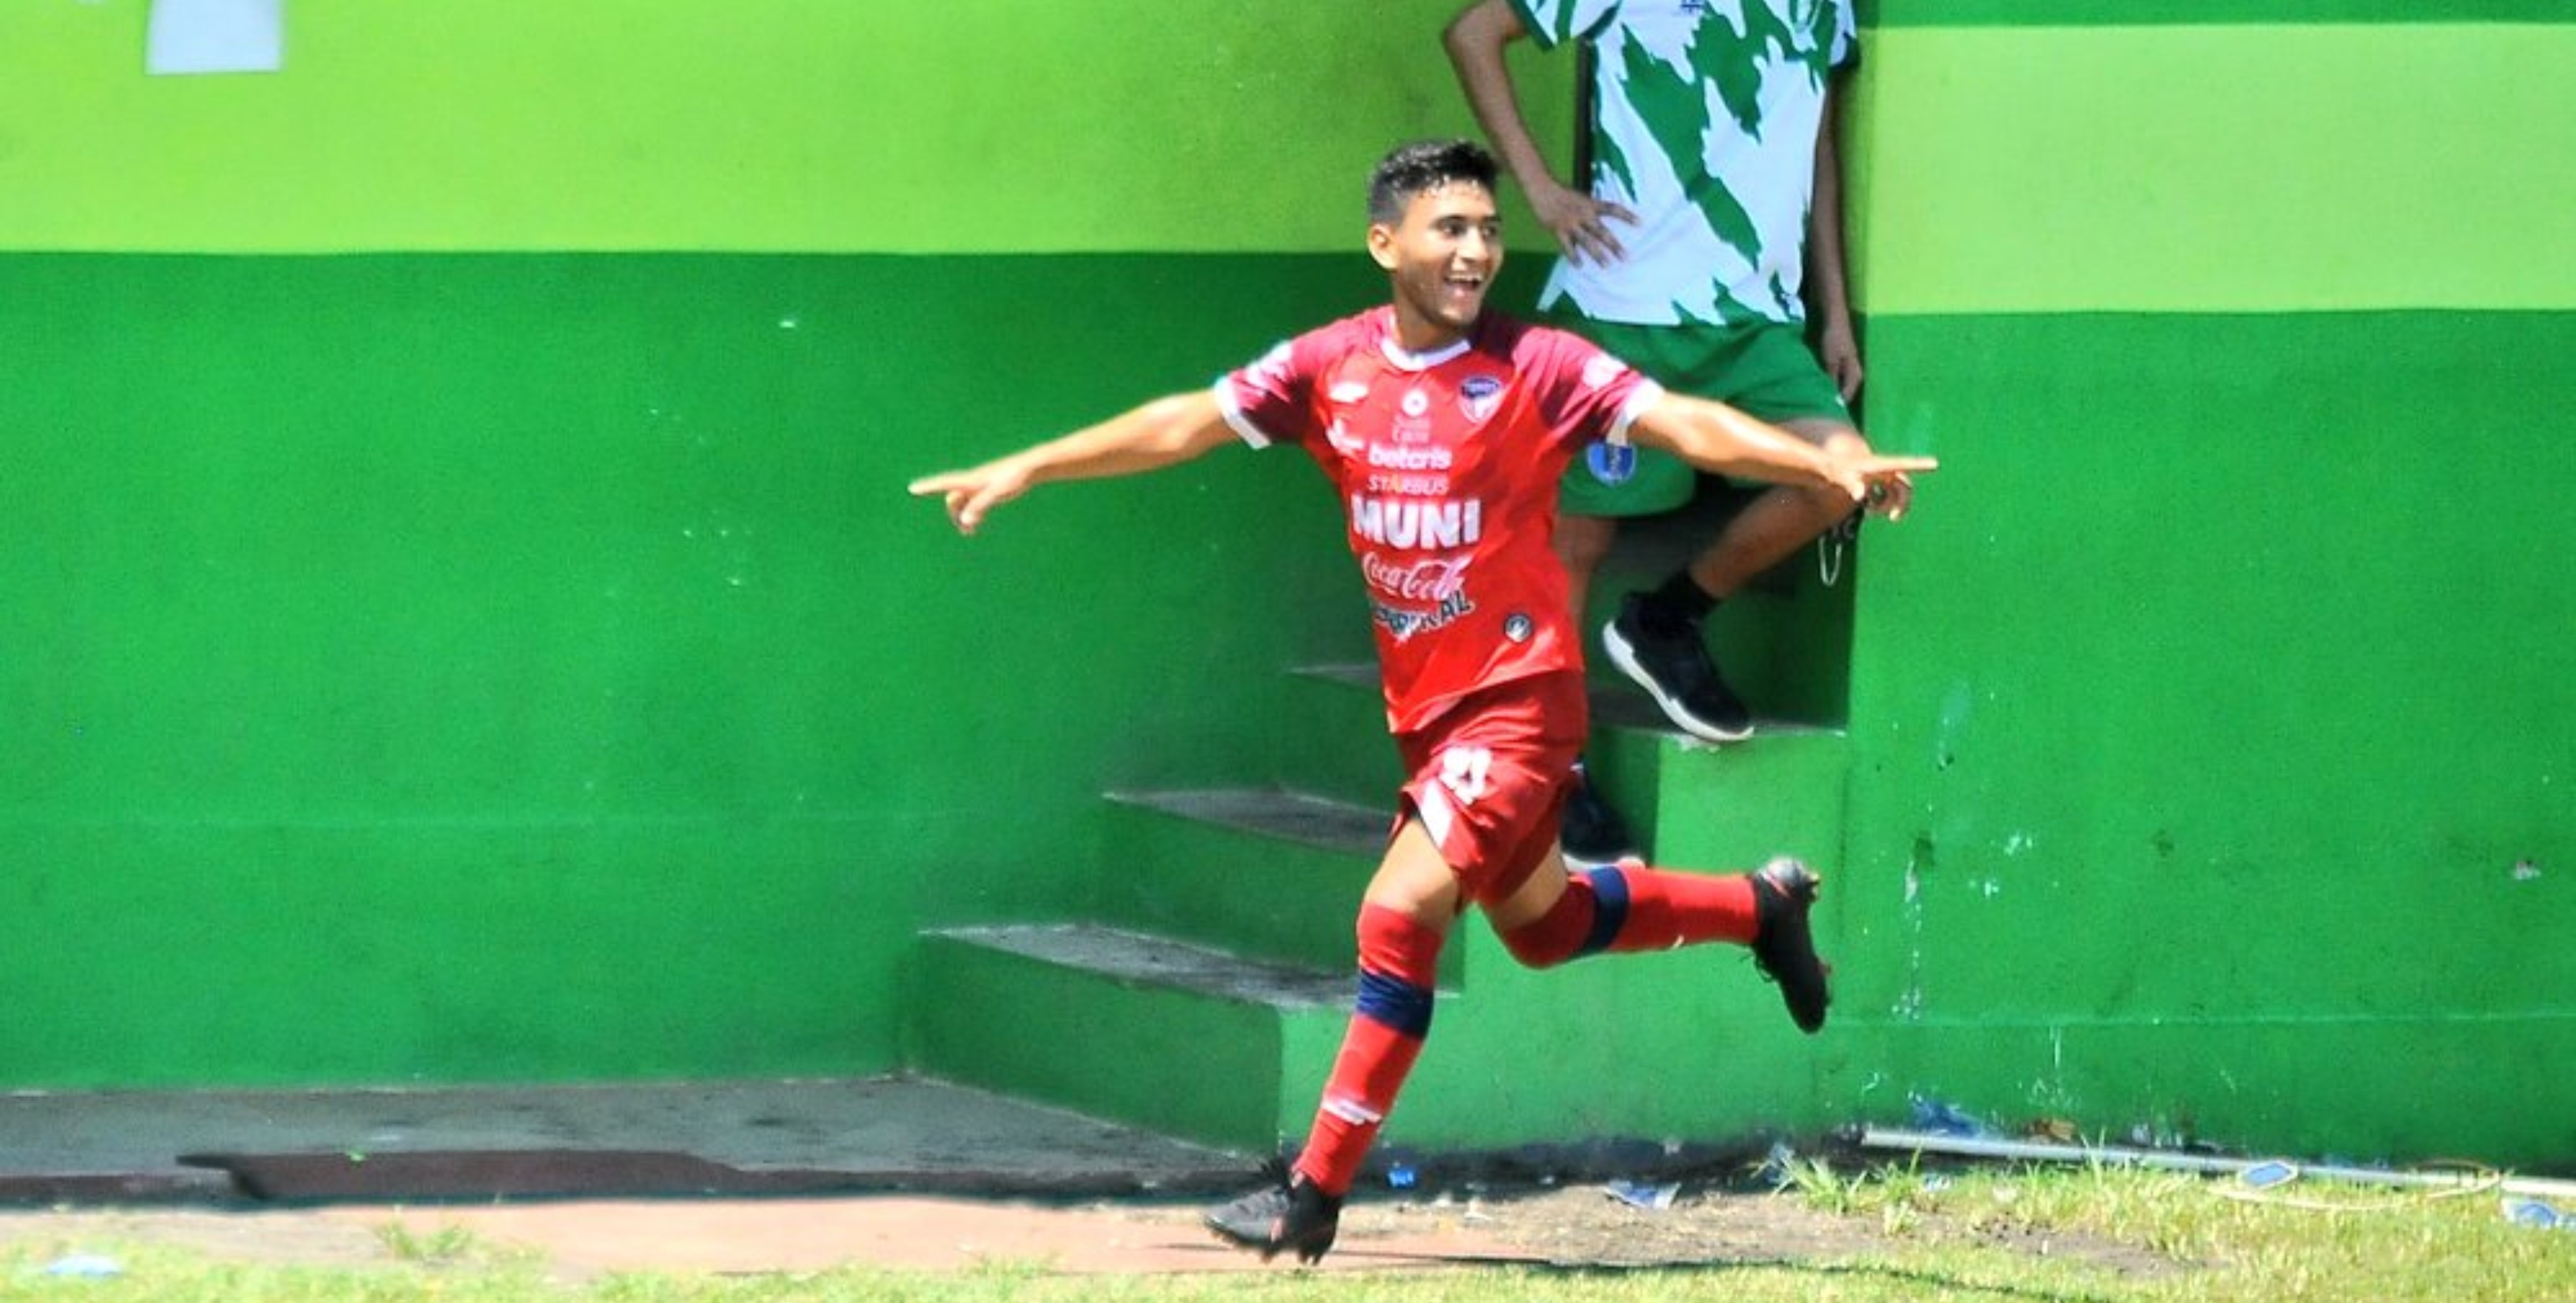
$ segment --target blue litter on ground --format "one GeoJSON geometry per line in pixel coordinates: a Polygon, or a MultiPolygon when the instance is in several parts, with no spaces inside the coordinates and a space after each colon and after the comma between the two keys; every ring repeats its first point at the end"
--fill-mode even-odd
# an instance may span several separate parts
{"type": "Polygon", "coordinates": [[[2502,1202],[2502,1210],[2507,1220],[2517,1225],[2546,1230],[2576,1230],[2576,1218],[2564,1213],[2548,1202],[2534,1198],[2508,1196],[2502,1202]]]}
{"type": "Polygon", "coordinates": [[[2239,1175],[2240,1182],[2249,1188],[2265,1189],[2285,1184],[2297,1178],[2300,1170],[2293,1164],[2278,1160],[2267,1160],[2243,1169],[2239,1175]]]}
{"type": "Polygon", "coordinates": [[[1605,1187],[1612,1196],[1631,1206],[1650,1211],[1660,1211],[1671,1208],[1681,1188],[1677,1183],[1653,1184],[1629,1181],[1612,1181],[1605,1187]]]}
{"type": "Polygon", "coordinates": [[[61,1278],[80,1279],[106,1279],[121,1275],[123,1270],[120,1262],[114,1258],[91,1254],[75,1254],[62,1257],[43,1268],[43,1275],[61,1278]]]}

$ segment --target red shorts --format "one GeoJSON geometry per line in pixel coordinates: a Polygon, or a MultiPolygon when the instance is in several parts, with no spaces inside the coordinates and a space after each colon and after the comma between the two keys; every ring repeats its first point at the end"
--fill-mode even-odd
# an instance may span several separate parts
{"type": "Polygon", "coordinates": [[[1569,773],[1586,740],[1588,703],[1580,672],[1558,672],[1504,682],[1458,699],[1427,728],[1394,735],[1408,776],[1402,790],[1410,809],[1421,821],[1472,902],[1501,901],[1520,887],[1554,846],[1569,773]]]}

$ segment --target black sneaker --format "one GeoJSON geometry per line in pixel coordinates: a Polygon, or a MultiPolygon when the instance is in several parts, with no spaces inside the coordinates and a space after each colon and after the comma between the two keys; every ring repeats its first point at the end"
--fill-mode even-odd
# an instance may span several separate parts
{"type": "Polygon", "coordinates": [[[1603,646],[1613,664],[1650,694],[1665,715],[1682,731],[1711,742],[1734,742],[1751,736],[1754,724],[1748,709],[1721,680],[1696,625],[1669,632],[1650,630],[1641,615],[1645,594],[1631,593],[1624,600],[1619,614],[1602,631],[1603,646]]]}
{"type": "Polygon", "coordinates": [[[1756,898],[1758,932],[1751,947],[1758,969],[1779,987],[1791,1017],[1801,1030],[1812,1035],[1824,1025],[1829,998],[1826,971],[1814,948],[1808,917],[1817,894],[1819,879],[1812,869],[1792,857],[1774,858],[1751,876],[1756,898]]]}
{"type": "Polygon", "coordinates": [[[1561,815],[1560,844],[1566,858],[1586,866],[1598,866],[1643,855],[1621,815],[1603,799],[1579,767],[1572,777],[1561,815]]]}
{"type": "Polygon", "coordinates": [[[1316,1263],[1335,1242],[1342,1199],[1324,1194],[1302,1175],[1290,1175],[1284,1165],[1272,1169],[1274,1183],[1205,1213],[1204,1224],[1220,1239],[1233,1246],[1254,1251],[1266,1262],[1283,1250],[1293,1251],[1301,1263],[1316,1263]]]}

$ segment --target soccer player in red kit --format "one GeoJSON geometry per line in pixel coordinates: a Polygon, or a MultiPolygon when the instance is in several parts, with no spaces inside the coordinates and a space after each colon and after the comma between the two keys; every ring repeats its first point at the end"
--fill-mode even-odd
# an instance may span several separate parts
{"type": "Polygon", "coordinates": [[[1190,460],[1226,443],[1295,444],[1319,463],[1346,503],[1349,545],[1365,576],[1390,725],[1407,770],[1396,827],[1358,913],[1359,987],[1353,1015],[1304,1148],[1278,1181],[1208,1213],[1218,1236],[1268,1257],[1286,1249],[1311,1262],[1332,1246],[1342,1199],[1422,1046],[1432,1016],[1437,958],[1456,919],[1474,905],[1518,961],[1541,969],[1585,955],[1723,941],[1749,946],[1803,1031],[1822,1027],[1829,995],[1807,922],[1818,879],[1803,863],[1783,857],[1750,874],[1710,875],[1653,869],[1635,862],[1572,874],[1555,846],[1563,788],[1588,726],[1581,651],[1552,542],[1558,480],[1572,456],[1599,440],[1664,448],[1707,470],[1838,490],[1863,503],[1932,460],[1829,452],[1718,403],[1672,394],[1577,336],[1484,313],[1484,299],[1502,260],[1491,156],[1469,141],[1404,145],[1381,162],[1372,178],[1367,249],[1389,276],[1392,303],[1298,336],[1205,391],[1177,394],[984,465],[915,480],[912,493],[939,496],[962,533],[1037,483],[1140,473],[1190,460]]]}

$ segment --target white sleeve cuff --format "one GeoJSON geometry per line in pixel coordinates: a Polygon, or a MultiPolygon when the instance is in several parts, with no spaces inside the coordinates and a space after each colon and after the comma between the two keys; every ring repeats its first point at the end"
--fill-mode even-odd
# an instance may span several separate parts
{"type": "Polygon", "coordinates": [[[1252,423],[1242,410],[1233,389],[1232,378],[1228,376],[1219,379],[1212,388],[1224,420],[1243,442],[1255,449],[1263,449],[1275,442],[1270,435],[1252,423]]]}
{"type": "Polygon", "coordinates": [[[1611,445],[1622,447],[1629,446],[1629,430],[1635,419],[1650,407],[1664,398],[1666,390],[1660,384],[1651,380],[1643,380],[1632,392],[1630,396],[1621,406],[1605,439],[1611,445]]]}

